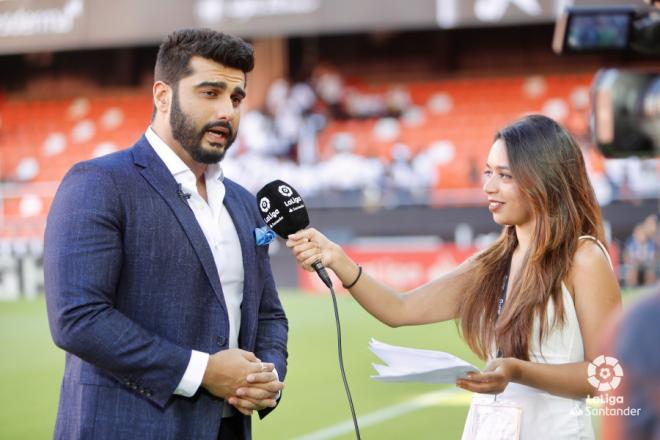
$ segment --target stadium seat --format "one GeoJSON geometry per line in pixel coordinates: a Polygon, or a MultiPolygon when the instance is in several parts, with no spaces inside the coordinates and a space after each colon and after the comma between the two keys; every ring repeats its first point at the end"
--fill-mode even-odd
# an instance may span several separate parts
{"type": "MultiPolygon", "coordinates": [[[[374,85],[359,77],[352,77],[346,84],[359,93],[384,96],[394,88],[407,93],[416,112],[415,120],[409,124],[405,121],[380,121],[375,118],[347,120],[330,120],[318,138],[322,160],[330,158],[335,152],[332,142],[338,134],[349,133],[353,140],[353,153],[390,162],[393,144],[404,143],[414,156],[438,142],[451,143],[454,151],[451,163],[438,165],[436,192],[466,190],[465,194],[471,194],[481,185],[479,176],[483,162],[497,129],[526,113],[546,111],[557,117],[579,137],[588,133],[588,89],[591,79],[590,73],[522,77],[461,78],[374,85]]],[[[0,174],[1,180],[50,185],[54,194],[57,183],[74,163],[130,146],[143,131],[148,123],[152,107],[151,97],[146,90],[121,89],[111,93],[67,99],[32,100],[8,99],[0,108],[2,124],[0,174]]],[[[30,199],[21,206],[21,198],[7,198],[2,207],[5,224],[30,224],[16,234],[41,233],[51,198],[40,193],[40,201],[30,199]]],[[[603,173],[602,157],[593,149],[589,149],[589,161],[598,172],[603,173]]]]}

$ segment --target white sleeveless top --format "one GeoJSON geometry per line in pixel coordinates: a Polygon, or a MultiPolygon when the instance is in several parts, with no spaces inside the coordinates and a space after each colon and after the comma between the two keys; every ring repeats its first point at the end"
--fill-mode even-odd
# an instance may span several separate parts
{"type": "MultiPolygon", "coordinates": [[[[522,414],[520,436],[520,440],[589,440],[594,438],[590,415],[586,409],[586,399],[575,399],[560,397],[538,389],[515,383],[509,383],[505,390],[497,396],[497,402],[510,402],[522,408],[522,414]]],[[[561,286],[565,317],[564,326],[555,325],[545,332],[543,341],[540,347],[538,338],[540,326],[540,318],[535,318],[530,343],[530,361],[538,363],[557,364],[584,362],[584,347],[573,299],[563,281],[561,286]]],[[[467,417],[464,432],[469,432],[474,422],[474,403],[493,403],[495,395],[489,394],[481,394],[475,393],[467,417]]],[[[554,322],[555,311],[554,302],[550,300],[546,310],[546,323],[554,322]]],[[[582,236],[578,239],[590,239],[596,242],[606,255],[612,268],[611,260],[604,246],[592,236],[582,236]]]]}

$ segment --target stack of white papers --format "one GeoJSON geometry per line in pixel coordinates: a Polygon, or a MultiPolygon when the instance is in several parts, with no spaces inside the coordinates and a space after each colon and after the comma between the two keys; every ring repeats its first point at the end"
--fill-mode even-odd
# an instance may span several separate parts
{"type": "Polygon", "coordinates": [[[370,376],[376,380],[384,382],[420,382],[438,384],[454,384],[459,377],[464,377],[468,371],[480,372],[478,368],[467,362],[457,357],[445,352],[418,349],[389,345],[378,341],[372,338],[369,344],[369,349],[387,365],[373,364],[379,375],[370,376]]]}

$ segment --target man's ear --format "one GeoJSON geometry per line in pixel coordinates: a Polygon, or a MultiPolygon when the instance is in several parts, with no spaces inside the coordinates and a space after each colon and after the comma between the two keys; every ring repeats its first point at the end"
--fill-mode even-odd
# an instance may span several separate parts
{"type": "Polygon", "coordinates": [[[164,113],[168,112],[170,108],[170,104],[172,97],[172,90],[169,85],[162,81],[156,81],[153,85],[153,94],[154,106],[156,107],[156,111],[164,113]]]}

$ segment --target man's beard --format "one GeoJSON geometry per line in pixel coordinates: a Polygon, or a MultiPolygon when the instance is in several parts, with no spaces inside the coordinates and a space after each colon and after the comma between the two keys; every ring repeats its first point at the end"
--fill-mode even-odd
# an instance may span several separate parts
{"type": "Polygon", "coordinates": [[[175,86],[174,90],[170,116],[170,125],[173,137],[192,158],[198,163],[211,164],[220,162],[229,148],[236,138],[236,132],[228,121],[220,121],[207,124],[198,131],[193,122],[182,110],[179,101],[178,92],[175,86]],[[220,143],[209,143],[215,148],[211,150],[203,150],[202,143],[205,133],[209,130],[218,127],[224,127],[228,132],[226,138],[227,140],[224,149],[220,143]]]}

